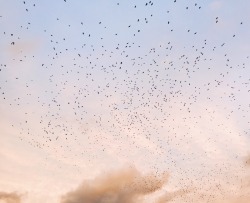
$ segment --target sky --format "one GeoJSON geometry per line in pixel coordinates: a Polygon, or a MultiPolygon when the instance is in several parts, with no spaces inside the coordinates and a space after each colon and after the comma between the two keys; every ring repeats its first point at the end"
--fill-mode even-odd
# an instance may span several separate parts
{"type": "Polygon", "coordinates": [[[0,203],[148,203],[183,202],[248,203],[250,198],[250,76],[250,16],[249,12],[250,2],[246,0],[210,0],[202,1],[168,0],[147,1],[95,0],[91,1],[71,0],[7,0],[0,0],[0,181],[0,203]]]}

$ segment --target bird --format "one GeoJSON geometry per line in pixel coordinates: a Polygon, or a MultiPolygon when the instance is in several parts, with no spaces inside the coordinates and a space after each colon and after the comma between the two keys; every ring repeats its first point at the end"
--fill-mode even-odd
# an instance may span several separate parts
{"type": "MultiPolygon", "coordinates": [[[[178,196],[181,202],[217,202],[215,193],[226,195],[226,191],[233,196],[232,190],[242,186],[229,184],[245,179],[240,174],[240,164],[237,157],[242,156],[237,147],[244,151],[249,133],[249,107],[248,96],[250,91],[249,72],[249,55],[247,46],[241,46],[244,41],[247,45],[248,39],[245,33],[247,22],[243,22],[246,11],[238,12],[236,26],[222,27],[221,21],[232,23],[231,15],[225,15],[221,9],[208,13],[214,5],[196,2],[187,2],[183,4],[175,0],[170,2],[158,1],[133,2],[129,1],[105,2],[104,9],[94,9],[101,5],[93,1],[87,3],[68,1],[38,4],[26,1],[14,6],[22,15],[15,19],[10,12],[4,13],[0,23],[4,25],[0,34],[3,43],[0,67],[0,101],[4,124],[12,136],[11,140],[20,141],[17,148],[30,147],[39,154],[39,160],[45,158],[39,165],[44,172],[51,167],[51,172],[64,175],[66,170],[73,175],[71,179],[90,176],[102,166],[106,169],[128,162],[141,165],[144,171],[156,170],[159,177],[160,170],[168,169],[173,181],[182,188],[192,188],[187,194],[178,196]],[[59,8],[60,12],[48,12],[48,6],[59,8]],[[219,154],[223,154],[223,159],[217,158],[219,154]],[[240,146],[240,141],[244,141],[245,145],[240,146]]],[[[155,179],[150,177],[144,186],[149,191],[157,191],[155,179]]],[[[241,5],[236,2],[228,2],[228,7],[233,5],[238,9],[241,5]]],[[[167,192],[175,202],[175,196],[180,193],[178,189],[176,193],[167,192]]],[[[11,10],[7,3],[3,5],[3,10],[11,10]]],[[[135,181],[129,186],[134,187],[139,183],[135,181]]],[[[121,194],[126,195],[128,191],[124,190],[121,194]]],[[[236,196],[241,193],[235,189],[236,196]]],[[[142,194],[137,200],[145,198],[142,194]]],[[[141,176],[139,182],[144,180],[141,176]]]]}

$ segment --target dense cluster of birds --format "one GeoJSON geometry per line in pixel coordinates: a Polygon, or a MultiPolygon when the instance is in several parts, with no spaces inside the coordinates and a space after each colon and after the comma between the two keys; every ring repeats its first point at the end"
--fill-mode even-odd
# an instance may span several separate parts
{"type": "MultiPolygon", "coordinates": [[[[35,1],[18,2],[23,10],[23,20],[1,31],[0,36],[6,42],[11,54],[5,54],[5,59],[0,61],[1,95],[0,100],[1,106],[15,110],[12,127],[19,130],[19,139],[41,150],[55,153],[59,160],[71,160],[76,169],[81,160],[87,160],[89,164],[95,160],[102,160],[105,164],[105,157],[116,156],[131,160],[138,155],[146,158],[145,164],[156,169],[162,164],[177,169],[180,163],[191,162],[190,157],[181,152],[182,148],[193,145],[195,132],[199,137],[206,133],[206,143],[216,143],[220,136],[227,136],[233,133],[224,122],[236,117],[241,120],[244,127],[249,126],[249,102],[250,86],[249,57],[245,51],[237,47],[237,40],[241,39],[245,23],[242,19],[234,23],[233,28],[223,33],[223,15],[201,20],[208,8],[207,4],[198,2],[160,1],[108,1],[97,8],[89,6],[88,16],[84,12],[71,10],[74,2],[69,0],[57,1],[54,9],[58,10],[52,15],[48,4],[35,1]],[[45,8],[48,9],[48,17],[44,11],[43,17],[36,14],[45,8]],[[218,116],[220,112],[227,116],[221,120],[218,116]],[[186,22],[185,19],[192,19],[193,22],[186,22]],[[34,42],[26,40],[35,38],[34,42]],[[66,12],[59,12],[62,8],[66,12]],[[236,56],[238,51],[242,53],[236,56]],[[197,130],[197,126],[203,127],[197,130]]],[[[184,178],[187,171],[192,174],[192,168],[178,171],[184,178]]],[[[207,155],[207,151],[192,155],[196,158],[207,155]]],[[[8,21],[8,16],[1,15],[0,24],[8,21]]],[[[237,136],[249,136],[248,128],[237,136]]],[[[200,169],[200,173],[208,167],[204,164],[200,169]]],[[[226,169],[228,165],[226,163],[219,167],[226,169]]],[[[230,152],[230,145],[225,145],[226,150],[230,152]]],[[[197,180],[201,179],[198,173],[197,180]]],[[[230,143],[230,137],[226,140],[230,143]]],[[[212,175],[215,171],[209,171],[212,175]]]]}

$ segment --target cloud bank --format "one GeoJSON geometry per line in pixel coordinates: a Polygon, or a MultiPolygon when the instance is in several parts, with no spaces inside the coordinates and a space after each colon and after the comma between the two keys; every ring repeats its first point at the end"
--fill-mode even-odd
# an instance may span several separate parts
{"type": "MultiPolygon", "coordinates": [[[[167,172],[158,175],[152,174],[143,175],[139,171],[132,167],[131,167],[120,170],[111,172],[100,176],[93,180],[88,181],[84,181],[78,188],[64,195],[61,199],[61,203],[125,203],[139,203],[144,202],[144,197],[154,193],[161,190],[168,181],[169,175],[167,172]]],[[[161,203],[170,201],[176,196],[184,194],[184,192],[177,192],[175,193],[167,193],[156,200],[157,203],[161,203]]]]}
{"type": "MultiPolygon", "coordinates": [[[[230,195],[226,194],[222,197],[220,197],[215,194],[210,193],[210,196],[200,196],[198,191],[193,188],[192,190],[184,189],[171,192],[164,192],[163,187],[168,183],[169,175],[167,172],[160,174],[147,174],[145,175],[141,173],[134,167],[130,167],[103,174],[92,180],[86,180],[77,188],[67,193],[61,197],[61,203],[141,203],[148,202],[148,198],[152,197],[155,197],[153,203],[167,203],[177,199],[187,200],[187,195],[192,199],[197,199],[198,197],[199,202],[207,202],[208,198],[213,196],[215,203],[249,203],[250,197],[250,184],[238,185],[241,189],[240,191],[230,195]],[[163,193],[163,195],[153,195],[153,194],[163,193]]],[[[250,169],[250,155],[245,160],[247,170],[250,169]]],[[[246,177],[245,181],[250,181],[250,177],[246,177]]]]}
{"type": "Polygon", "coordinates": [[[2,202],[2,201],[6,203],[21,203],[21,196],[18,194],[14,193],[0,192],[0,202],[2,202]]]}

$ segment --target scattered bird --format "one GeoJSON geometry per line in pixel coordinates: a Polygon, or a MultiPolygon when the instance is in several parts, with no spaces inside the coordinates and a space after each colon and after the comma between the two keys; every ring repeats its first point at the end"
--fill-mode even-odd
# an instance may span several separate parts
{"type": "MultiPolygon", "coordinates": [[[[179,170],[177,162],[189,163],[191,158],[180,150],[186,147],[191,150],[195,135],[204,137],[204,142],[209,146],[217,142],[221,144],[220,135],[233,135],[225,121],[242,116],[248,127],[249,111],[248,100],[243,101],[250,91],[250,84],[248,76],[249,57],[242,51],[240,60],[231,53],[235,50],[235,42],[242,36],[239,30],[233,29],[224,33],[225,38],[214,37],[208,30],[210,22],[217,29],[220,15],[210,21],[205,20],[205,4],[190,2],[184,5],[174,0],[160,10],[156,10],[157,6],[161,6],[161,2],[156,1],[132,2],[108,2],[105,7],[115,9],[113,13],[102,18],[81,13],[74,18],[65,19],[63,12],[56,13],[51,19],[52,25],[37,20],[35,11],[43,8],[24,0],[21,4],[25,18],[23,22],[15,24],[16,30],[7,26],[0,34],[8,49],[10,59],[0,62],[0,75],[2,79],[0,90],[0,104],[23,115],[16,118],[18,122],[12,125],[18,130],[20,140],[42,151],[50,151],[62,161],[88,159],[88,163],[102,157],[114,154],[124,160],[145,152],[146,160],[163,164],[179,170]],[[27,47],[23,46],[24,37],[29,38],[35,34],[43,39],[41,50],[29,50],[31,46],[27,42],[27,47]],[[8,73],[16,65],[21,67],[6,77],[8,73]],[[186,15],[187,20],[175,10],[179,9],[186,15]],[[33,68],[30,72],[24,68],[27,64],[33,68]],[[225,118],[220,115],[220,111],[225,112],[225,118]],[[200,18],[205,26],[200,26],[200,18]],[[79,147],[79,151],[74,149],[74,145],[79,147]],[[37,86],[39,91],[34,91],[37,86]],[[127,146],[128,150],[123,149],[127,146]]],[[[217,154],[216,149],[211,148],[209,152],[200,152],[199,157],[210,157],[212,153],[217,154]]],[[[67,10],[72,2],[68,0],[67,4],[61,3],[67,10]]],[[[249,136],[248,128],[245,132],[237,132],[241,137],[244,133],[249,136]]],[[[205,162],[199,169],[206,170],[205,162]]],[[[238,21],[243,29],[246,23],[238,21]]],[[[80,166],[80,162],[75,161],[74,166],[80,166]]],[[[197,174],[198,180],[202,174],[197,174]]],[[[230,149],[225,143],[225,148],[230,149]]],[[[222,170],[226,166],[220,166],[222,170]]],[[[5,20],[5,15],[1,22],[5,20]]]]}

